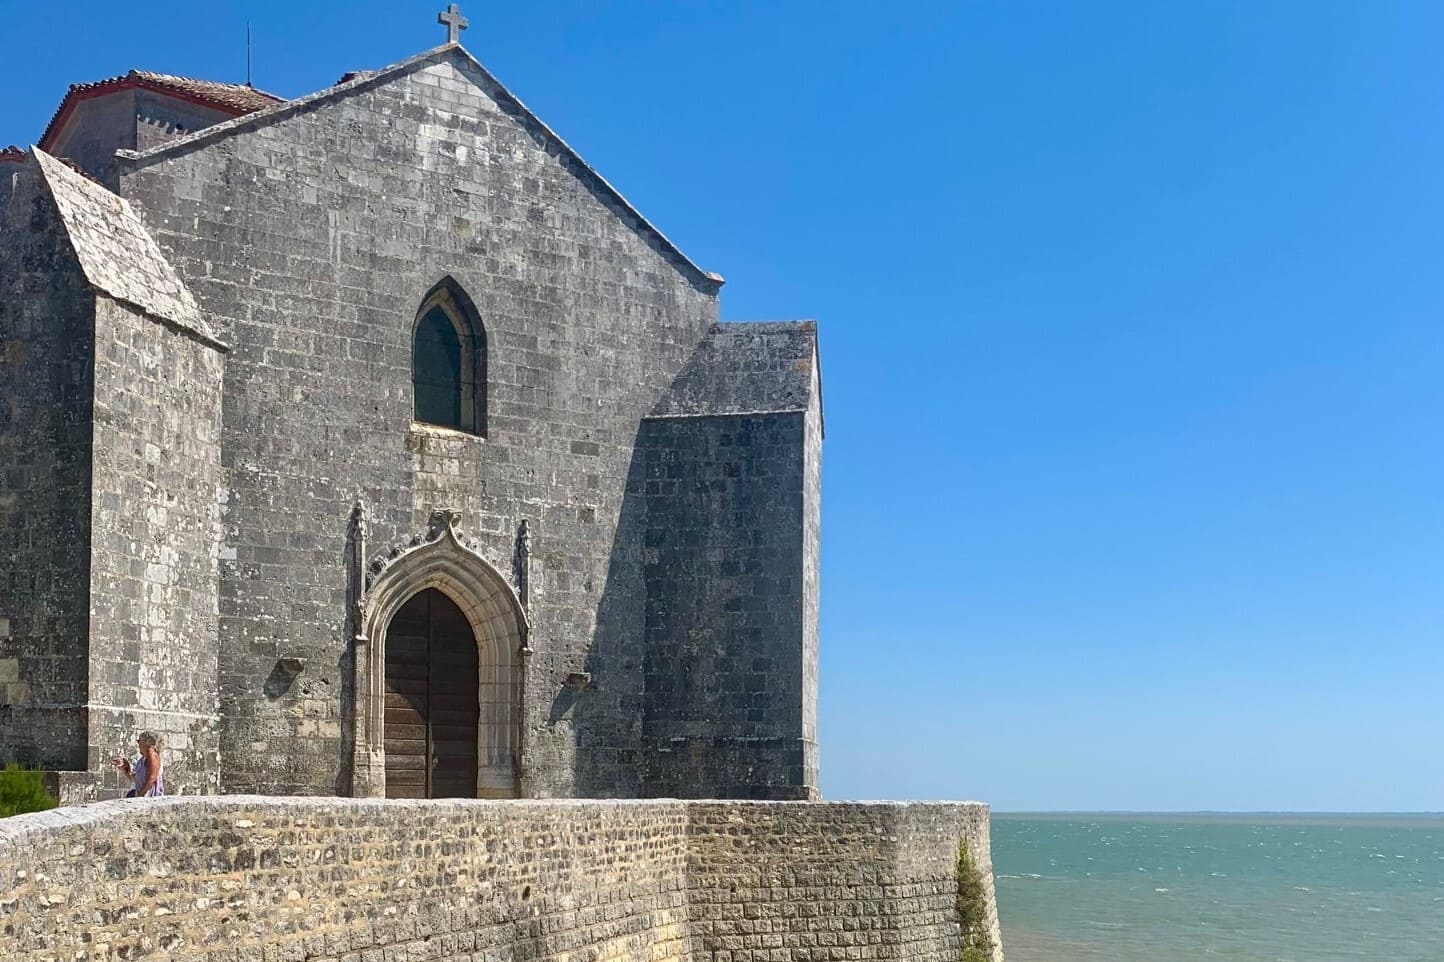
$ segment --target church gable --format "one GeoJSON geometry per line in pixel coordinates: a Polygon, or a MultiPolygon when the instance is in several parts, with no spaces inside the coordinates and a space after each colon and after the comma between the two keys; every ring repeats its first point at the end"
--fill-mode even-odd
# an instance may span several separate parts
{"type": "MultiPolygon", "coordinates": [[[[377,71],[361,71],[347,74],[341,83],[310,95],[280,103],[147,150],[118,152],[123,171],[144,169],[162,160],[201,150],[231,138],[283,124],[289,120],[383,88],[407,83],[425,89],[441,102],[442,119],[459,119],[476,108],[476,99],[464,96],[473,90],[482,93],[483,110],[492,117],[472,116],[472,121],[485,120],[488,135],[498,135],[503,117],[519,128],[616,217],[631,229],[700,291],[715,295],[725,281],[720,275],[702,270],[560,137],[459,45],[447,44],[377,71]]],[[[479,135],[474,145],[448,144],[444,148],[455,162],[456,191],[468,191],[467,165],[483,163],[494,148],[479,135]]],[[[420,124],[417,146],[424,149],[429,138],[446,139],[446,132],[424,122],[420,124]]],[[[400,114],[408,119],[424,111],[403,108],[400,114]]],[[[407,94],[406,101],[413,103],[426,94],[407,94]]]]}

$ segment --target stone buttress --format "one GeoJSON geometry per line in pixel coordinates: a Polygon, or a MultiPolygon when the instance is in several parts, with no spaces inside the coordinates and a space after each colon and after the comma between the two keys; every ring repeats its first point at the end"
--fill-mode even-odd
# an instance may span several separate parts
{"type": "Polygon", "coordinates": [[[201,790],[217,785],[216,686],[217,642],[216,507],[223,344],[216,339],[186,288],[126,201],[36,148],[24,162],[0,168],[10,181],[0,256],[0,362],[4,369],[0,447],[7,450],[1,530],[7,564],[0,571],[0,679],[7,678],[0,701],[0,746],[9,757],[55,770],[64,801],[107,795],[106,761],[115,754],[133,755],[136,732],[149,728],[163,739],[172,776],[201,790]]]}

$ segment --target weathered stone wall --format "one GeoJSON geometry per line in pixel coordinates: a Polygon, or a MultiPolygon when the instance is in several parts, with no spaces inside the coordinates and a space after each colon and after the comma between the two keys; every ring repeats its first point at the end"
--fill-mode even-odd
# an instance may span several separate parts
{"type": "Polygon", "coordinates": [[[50,146],[50,153],[73,161],[84,171],[111,190],[116,190],[120,184],[114,155],[118,149],[145,149],[228,119],[230,115],[225,112],[144,89],[127,88],[78,101],[64,130],[50,146]]]}
{"type": "Polygon", "coordinates": [[[0,957],[46,962],[163,957],[173,962],[362,962],[373,959],[665,962],[817,962],[894,959],[916,962],[955,962],[958,925],[951,903],[953,860],[959,839],[966,836],[987,872],[987,812],[983,806],[796,803],[578,802],[401,802],[214,797],[114,802],[0,820],[0,957]]]}
{"type": "Polygon", "coordinates": [[[697,802],[689,805],[689,915],[694,959],[716,962],[767,962],[771,960],[905,960],[909,962],[958,962],[961,950],[957,910],[956,860],[959,842],[964,840],[985,883],[996,962],[1002,959],[992,874],[988,810],[982,805],[923,803],[827,803],[793,804],[697,802]]]}
{"type": "Polygon", "coordinates": [[[111,755],[135,756],[135,734],[148,728],[165,742],[166,778],[169,791],[214,791],[218,787],[217,690],[219,435],[223,354],[212,346],[129,305],[102,296],[97,299],[93,451],[89,687],[90,713],[90,771],[101,771],[111,755]]]}
{"type": "Polygon", "coordinates": [[[221,557],[221,747],[226,789],[283,793],[349,792],[347,521],[355,498],[368,503],[369,555],[424,532],[432,509],[460,508],[464,531],[496,569],[511,573],[519,521],[532,524],[531,656],[526,673],[522,791],[530,795],[638,795],[643,579],[633,558],[613,558],[613,545],[637,537],[622,512],[623,488],[639,424],[717,315],[716,288],[649,231],[461,52],[424,57],[408,72],[286,106],[274,122],[238,121],[239,133],[214,133],[133,163],[120,184],[230,344],[223,411],[224,506],[221,557]],[[449,274],[473,298],[486,331],[490,396],[486,439],[412,425],[411,340],[416,310],[431,287],[449,274]],[[286,691],[267,695],[263,682],[282,657],[306,664],[286,691]],[[590,671],[594,685],[576,697],[561,681],[590,671]]]}
{"type": "Polygon", "coordinates": [[[802,614],[801,688],[802,692],[802,738],[804,745],[805,785],[820,785],[820,765],[818,741],[819,647],[821,556],[822,451],[824,432],[820,365],[815,362],[810,376],[812,389],[804,420],[803,487],[803,515],[802,614]]]}
{"type": "Polygon", "coordinates": [[[117,186],[114,156],[116,150],[121,148],[134,149],[136,142],[137,118],[135,89],[127,89],[83,100],[77,103],[67,126],[50,146],[49,154],[72,161],[88,174],[112,190],[117,186]]]}
{"type": "Polygon", "coordinates": [[[61,219],[32,162],[0,164],[13,191],[0,208],[0,764],[14,759],[45,768],[76,769],[85,767],[90,503],[89,445],[91,436],[94,299],[66,238],[61,219]]]}
{"type": "MultiPolygon", "coordinates": [[[[35,152],[91,288],[104,296],[55,349],[99,352],[94,364],[94,459],[58,485],[29,471],[6,477],[0,496],[44,499],[85,478],[71,509],[83,530],[43,563],[58,571],[72,550],[92,583],[68,601],[20,585],[10,602],[30,619],[0,650],[85,660],[45,710],[92,711],[91,731],[40,739],[66,748],[62,766],[94,775],[144,727],[164,735],[174,787],[308,794],[380,791],[386,609],[358,598],[365,562],[416,541],[438,508],[458,509],[474,582],[508,603],[514,634],[474,617],[487,658],[487,792],[505,796],[815,796],[816,441],[813,324],[716,325],[718,278],[701,272],[460,49],[448,46],[352,83],[121,161],[120,189],[131,206],[42,152],[35,152]],[[485,356],[486,428],[473,434],[412,421],[411,349],[416,310],[440,281],[475,312],[485,356]],[[37,634],[31,616],[75,620],[74,641],[37,634]],[[633,486],[636,470],[662,472],[633,486]]],[[[111,148],[178,130],[164,98],[128,90],[83,101],[61,149],[108,178],[111,148]]],[[[420,584],[435,572],[374,565],[379,597],[464,584],[420,584]]],[[[15,216],[24,237],[10,252],[32,270],[47,228],[15,216]]],[[[7,699],[30,697],[19,663],[0,666],[7,699]]],[[[20,554],[6,577],[37,578],[20,554]]],[[[17,524],[45,523],[46,513],[21,508],[17,524]]],[[[19,385],[29,404],[61,396],[19,385]]],[[[472,614],[496,599],[452,598],[472,614]]],[[[0,741],[28,730],[18,715],[0,741]]]]}
{"type": "Polygon", "coordinates": [[[644,425],[632,487],[646,502],[645,567],[647,598],[643,732],[650,749],[644,793],[652,797],[731,798],[809,798],[816,792],[815,734],[805,736],[804,713],[806,666],[804,593],[805,414],[791,413],[657,419],[644,425]]]}
{"type": "MultiPolygon", "coordinates": [[[[145,150],[178,138],[186,134],[230,119],[231,114],[211,107],[187,101],[152,90],[137,88],[135,92],[135,120],[134,149],[145,150]]],[[[114,170],[114,148],[109,156],[114,170]]],[[[118,175],[113,177],[118,184],[118,175]]]]}
{"type": "Polygon", "coordinates": [[[0,211],[6,207],[19,182],[24,175],[28,164],[24,159],[25,155],[19,152],[17,148],[9,147],[0,152],[0,211]]]}

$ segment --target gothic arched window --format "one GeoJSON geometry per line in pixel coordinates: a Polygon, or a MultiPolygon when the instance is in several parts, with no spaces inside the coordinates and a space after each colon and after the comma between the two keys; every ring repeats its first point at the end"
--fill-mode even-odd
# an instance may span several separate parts
{"type": "Polygon", "coordinates": [[[413,419],[418,422],[459,429],[485,437],[486,391],[486,347],[484,330],[470,300],[449,276],[436,285],[423,301],[414,326],[412,362],[413,384],[413,419]]]}

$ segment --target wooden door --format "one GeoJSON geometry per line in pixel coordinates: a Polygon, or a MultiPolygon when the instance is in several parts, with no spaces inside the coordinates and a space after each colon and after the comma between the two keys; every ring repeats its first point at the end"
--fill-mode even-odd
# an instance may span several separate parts
{"type": "Polygon", "coordinates": [[[386,692],[384,726],[387,798],[476,797],[477,773],[479,713],[477,643],[465,616],[449,598],[433,588],[414,595],[393,618],[386,634],[386,692]]]}
{"type": "Polygon", "coordinates": [[[429,591],[411,598],[393,618],[386,634],[384,740],[386,763],[386,795],[392,798],[427,798],[429,791],[428,765],[429,669],[429,591]]]}

